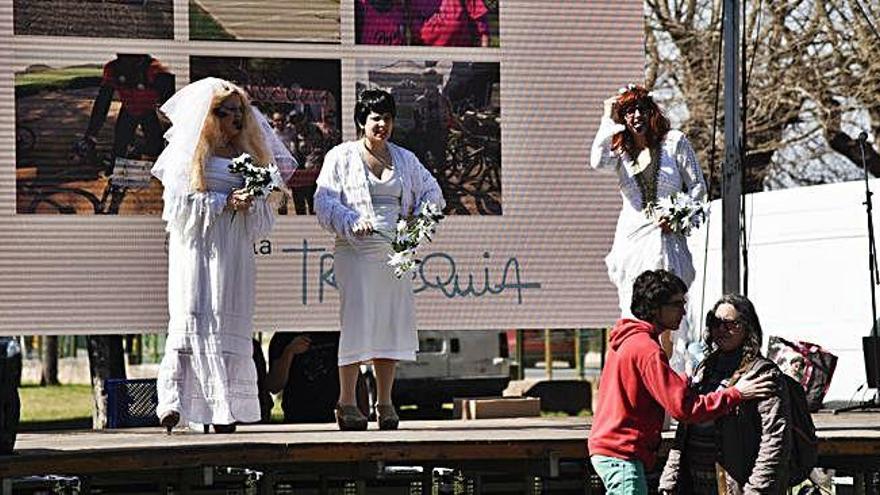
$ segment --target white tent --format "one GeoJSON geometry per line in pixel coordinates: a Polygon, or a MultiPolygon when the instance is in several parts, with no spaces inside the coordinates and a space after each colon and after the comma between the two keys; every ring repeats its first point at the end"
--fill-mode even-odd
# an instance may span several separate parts
{"type": "MultiPolygon", "coordinates": [[[[768,335],[776,335],[791,340],[802,340],[819,344],[839,357],[837,368],[825,401],[857,401],[869,399],[875,391],[867,389],[861,340],[871,328],[870,276],[868,269],[867,221],[864,203],[864,180],[844,183],[765,192],[748,195],[746,202],[746,218],[748,226],[749,266],[748,295],[755,305],[764,330],[765,348],[768,335]]],[[[705,227],[689,239],[698,276],[690,290],[691,314],[698,320],[721,295],[721,202],[716,200],[712,205],[707,252],[705,227]],[[708,260],[706,267],[705,305],[701,305],[704,259],[708,260]]],[[[871,189],[880,193],[880,179],[869,181],[871,189]]],[[[874,224],[880,226],[880,215],[875,207],[873,214],[874,224]]]]}

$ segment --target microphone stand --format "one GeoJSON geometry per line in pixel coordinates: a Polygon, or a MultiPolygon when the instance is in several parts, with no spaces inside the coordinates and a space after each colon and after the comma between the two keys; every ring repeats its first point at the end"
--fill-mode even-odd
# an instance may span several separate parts
{"type": "Polygon", "coordinates": [[[852,406],[836,409],[834,413],[844,412],[853,410],[880,407],[880,330],[878,330],[878,320],[876,298],[876,285],[880,284],[880,272],[878,272],[877,255],[872,214],[872,193],[869,187],[868,176],[865,153],[865,145],[868,135],[863,131],[858,138],[863,168],[865,189],[865,202],[867,217],[869,266],[870,278],[870,287],[872,318],[872,328],[870,336],[862,338],[867,380],[869,387],[877,389],[872,399],[852,406]]]}

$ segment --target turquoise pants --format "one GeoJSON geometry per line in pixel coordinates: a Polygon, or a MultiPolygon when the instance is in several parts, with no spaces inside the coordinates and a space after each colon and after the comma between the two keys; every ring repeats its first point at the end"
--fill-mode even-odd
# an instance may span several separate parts
{"type": "Polygon", "coordinates": [[[626,460],[594,454],[591,458],[591,464],[605,486],[607,495],[647,495],[647,483],[643,463],[637,460],[626,460]]]}

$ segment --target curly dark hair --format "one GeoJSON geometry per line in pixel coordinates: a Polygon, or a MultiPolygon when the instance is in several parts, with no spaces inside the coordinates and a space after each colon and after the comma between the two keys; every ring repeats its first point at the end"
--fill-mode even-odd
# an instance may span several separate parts
{"type": "Polygon", "coordinates": [[[396,105],[393,97],[389,92],[379,89],[365,89],[359,96],[354,109],[354,120],[359,134],[361,133],[371,112],[382,114],[388,113],[394,118],[396,118],[396,105]]]}
{"type": "Polygon", "coordinates": [[[642,273],[637,277],[633,285],[633,292],[630,309],[634,316],[640,320],[651,321],[660,307],[671,300],[674,295],[687,293],[687,285],[676,275],[668,271],[660,269],[654,271],[649,270],[642,273]]]}
{"type": "Polygon", "coordinates": [[[759,318],[752,302],[743,295],[733,293],[725,295],[716,302],[706,316],[706,326],[703,335],[703,344],[709,353],[703,362],[707,368],[712,366],[720,353],[720,349],[712,341],[711,331],[722,322],[714,314],[721,304],[731,304],[737,312],[737,319],[746,334],[742,345],[743,353],[736,375],[740,374],[751,366],[754,361],[761,355],[763,333],[759,318]]]}

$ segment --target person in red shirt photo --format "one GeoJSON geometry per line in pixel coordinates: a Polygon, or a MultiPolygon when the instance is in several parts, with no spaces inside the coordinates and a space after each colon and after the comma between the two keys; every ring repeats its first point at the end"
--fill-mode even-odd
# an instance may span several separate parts
{"type": "Polygon", "coordinates": [[[661,431],[666,411],[678,421],[687,423],[704,421],[725,415],[744,401],[767,397],[774,392],[774,382],[768,377],[745,376],[733,386],[700,396],[689,388],[688,379],[673,370],[659,342],[659,335],[664,331],[677,329],[686,312],[687,285],[675,275],[665,270],[644,271],[634,281],[631,310],[636,319],[619,319],[610,333],[609,349],[599,382],[598,401],[588,441],[590,462],[610,495],[647,494],[645,470],[653,468],[661,439],[661,431]]]}
{"type": "Polygon", "coordinates": [[[104,65],[102,78],[99,91],[92,108],[88,126],[83,137],[74,147],[75,155],[80,157],[88,155],[94,148],[97,142],[97,136],[108,116],[114,94],[116,94],[121,103],[114,128],[113,145],[114,157],[129,157],[129,147],[139,126],[144,137],[145,146],[137,152],[155,159],[164,147],[163,133],[164,129],[160,122],[158,109],[175,91],[174,75],[158,60],[147,54],[127,54],[119,53],[116,58],[104,65]]]}
{"type": "Polygon", "coordinates": [[[356,0],[356,44],[400,46],[407,44],[405,29],[405,8],[403,0],[356,0]]]}
{"type": "Polygon", "coordinates": [[[410,25],[412,44],[417,45],[455,47],[490,47],[489,10],[483,0],[409,0],[410,25]]]}

